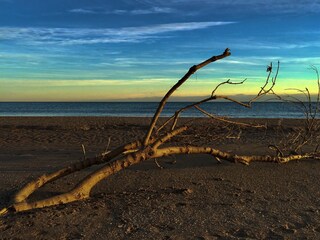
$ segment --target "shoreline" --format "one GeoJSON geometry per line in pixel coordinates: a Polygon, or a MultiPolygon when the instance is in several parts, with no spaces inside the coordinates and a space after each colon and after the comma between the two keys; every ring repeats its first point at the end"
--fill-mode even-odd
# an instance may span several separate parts
{"type": "MultiPolygon", "coordinates": [[[[144,118],[148,118],[152,119],[153,115],[147,116],[122,116],[124,115],[118,116],[113,116],[107,115],[109,116],[97,115],[87,115],[89,116],[83,115],[85,116],[77,115],[63,115],[59,116],[59,115],[55,116],[39,115],[29,115],[31,116],[25,115],[26,116],[20,115],[10,115],[4,116],[0,115],[0,118],[128,118],[126,119],[135,118],[140,118],[138,119],[144,118]]],[[[253,120],[257,119],[257,120],[261,119],[261,120],[265,119],[276,120],[282,119],[295,120],[303,120],[306,118],[304,117],[299,118],[281,117],[230,117],[223,115],[214,115],[217,117],[230,119],[237,120],[247,120],[245,119],[253,120]]],[[[208,119],[208,117],[206,116],[181,116],[178,118],[185,119],[208,119]]],[[[171,116],[163,116],[159,118],[161,119],[165,119],[169,118],[174,115],[169,115],[171,116]]],[[[316,118],[320,120],[320,117],[316,118]]]]}
{"type": "MultiPolygon", "coordinates": [[[[113,116],[114,117],[137,117],[141,118],[153,116],[158,106],[158,102],[147,102],[141,103],[137,102],[123,103],[119,102],[107,103],[58,103],[51,102],[47,103],[17,103],[7,104],[3,103],[0,107],[0,115],[9,117],[10,116],[22,116],[26,117],[30,116],[41,117],[53,117],[55,116],[60,117],[64,116],[75,117],[84,117],[88,116],[103,117],[113,116]]],[[[260,102],[256,104],[253,104],[251,108],[246,108],[231,102],[219,102],[215,103],[204,103],[202,106],[206,111],[220,115],[221,117],[244,118],[300,118],[304,118],[303,110],[291,104],[287,104],[282,102],[260,102]]],[[[163,110],[162,116],[167,117],[174,115],[176,111],[190,104],[191,103],[177,102],[169,102],[163,110]]],[[[181,114],[184,117],[207,117],[195,109],[189,109],[181,114]]]]}

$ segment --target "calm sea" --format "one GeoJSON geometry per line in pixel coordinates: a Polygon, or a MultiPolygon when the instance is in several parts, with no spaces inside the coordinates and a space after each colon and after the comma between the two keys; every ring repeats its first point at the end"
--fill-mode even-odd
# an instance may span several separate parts
{"type": "MultiPolygon", "coordinates": [[[[149,117],[153,115],[158,105],[158,102],[0,102],[0,116],[115,116],[138,117],[149,117]]],[[[202,108],[214,114],[236,118],[303,118],[304,115],[298,107],[290,104],[278,102],[260,102],[254,103],[252,109],[245,108],[233,103],[227,102],[213,102],[203,104],[202,108]]],[[[169,102],[164,109],[162,116],[172,116],[176,110],[190,104],[186,102],[169,102]]],[[[183,117],[203,117],[203,114],[194,109],[192,109],[182,114],[183,117]]]]}

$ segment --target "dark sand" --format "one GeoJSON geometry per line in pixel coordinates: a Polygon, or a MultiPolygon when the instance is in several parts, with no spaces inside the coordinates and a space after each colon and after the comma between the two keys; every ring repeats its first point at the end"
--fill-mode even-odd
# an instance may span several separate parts
{"type": "MultiPolygon", "coordinates": [[[[220,164],[206,155],[182,156],[157,160],[165,169],[160,169],[150,160],[114,175],[98,184],[93,190],[91,198],[85,201],[9,215],[0,218],[0,239],[320,239],[320,161],[313,160],[293,162],[283,165],[268,163],[254,163],[249,166],[224,162],[220,164]]],[[[104,150],[110,136],[112,148],[141,136],[146,130],[150,119],[142,118],[33,118],[0,118],[0,208],[7,207],[14,192],[28,181],[42,174],[58,169],[82,158],[81,144],[86,145],[87,155],[91,156],[104,150]]],[[[203,118],[196,121],[198,131],[189,132],[185,137],[177,139],[187,142],[191,135],[196,137],[192,144],[203,144],[244,154],[261,154],[268,152],[267,145],[273,143],[278,120],[269,120],[269,130],[248,130],[243,132],[240,139],[230,138],[222,140],[216,138],[217,129],[214,124],[208,125],[203,118]]],[[[33,200],[65,191],[91,171],[85,170],[46,186],[33,195],[33,200]]],[[[299,120],[284,121],[289,130],[299,125],[299,120]]]]}

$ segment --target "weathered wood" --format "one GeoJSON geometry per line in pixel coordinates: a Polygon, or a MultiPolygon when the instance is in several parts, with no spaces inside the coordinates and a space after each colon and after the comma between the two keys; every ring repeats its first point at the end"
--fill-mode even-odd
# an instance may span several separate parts
{"type": "MultiPolygon", "coordinates": [[[[177,135],[187,130],[189,126],[176,127],[180,113],[191,108],[195,108],[208,116],[230,124],[236,124],[240,126],[251,127],[266,127],[263,125],[254,125],[221,119],[207,112],[199,107],[202,103],[218,99],[224,99],[233,102],[242,106],[250,108],[252,103],[259,99],[266,94],[271,94],[278,96],[273,91],[279,71],[279,63],[274,77],[270,80],[272,69],[271,65],[266,81],[257,95],[247,103],[242,102],[224,95],[214,95],[219,87],[225,84],[243,84],[245,80],[241,82],[234,83],[229,80],[218,84],[212,92],[211,96],[192,104],[190,104],[180,109],[170,118],[154,133],[154,130],[160,115],[166,103],[172,94],[193,74],[199,69],[215,61],[222,59],[231,55],[230,51],[228,48],[220,55],[214,56],[199,64],[192,66],[186,74],[168,91],[159,104],[147,131],[145,136],[141,139],[121,146],[111,151],[102,153],[99,156],[91,158],[84,157],[82,161],[73,164],[49,174],[45,174],[30,182],[15,194],[12,205],[0,211],[0,216],[12,212],[18,212],[38,208],[47,207],[60,204],[64,204],[83,199],[88,198],[93,187],[105,178],[130,166],[154,158],[159,158],[167,156],[183,154],[208,154],[218,161],[223,160],[231,162],[236,162],[248,165],[252,162],[260,162],[287,163],[291,161],[303,159],[320,159],[318,148],[312,153],[298,154],[289,154],[285,156],[278,146],[273,145],[273,149],[277,152],[276,156],[264,155],[260,156],[250,155],[239,155],[204,146],[171,146],[163,147],[163,145],[177,135]],[[28,203],[27,198],[38,189],[48,183],[80,170],[84,169],[97,164],[104,164],[102,167],[90,174],[81,181],[70,191],[48,198],[28,203]],[[169,121],[173,121],[170,131],[165,131],[161,136],[160,132],[171,122],[169,121]]],[[[317,105],[315,110],[311,113],[311,107],[306,108],[311,115],[307,115],[307,125],[309,133],[316,126],[320,128],[315,122],[316,115],[319,111],[320,93],[320,87],[319,74],[318,77],[318,88],[317,105]]],[[[309,91],[306,96],[311,100],[309,91]]],[[[307,134],[305,138],[310,137],[307,134]]],[[[306,141],[310,139],[302,139],[306,141]]]]}

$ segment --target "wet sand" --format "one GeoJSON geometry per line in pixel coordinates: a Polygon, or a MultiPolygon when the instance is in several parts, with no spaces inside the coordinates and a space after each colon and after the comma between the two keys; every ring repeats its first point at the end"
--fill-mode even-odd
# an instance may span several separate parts
{"type": "MultiPolygon", "coordinates": [[[[320,239],[320,161],[304,160],[281,165],[269,163],[253,163],[248,166],[226,162],[218,163],[212,157],[204,155],[180,156],[158,159],[161,169],[151,160],[129,168],[108,178],[100,183],[94,188],[90,199],[69,204],[8,215],[0,219],[0,239],[320,239]]],[[[147,129],[150,118],[127,118],[61,117],[53,118],[25,117],[21,118],[0,117],[0,208],[8,206],[11,197],[17,190],[30,180],[79,160],[83,158],[81,144],[85,144],[87,156],[92,156],[105,150],[110,137],[110,149],[122,144],[140,138],[147,129]]],[[[241,154],[259,154],[272,153],[266,146],[277,141],[276,132],[279,120],[253,120],[261,123],[268,122],[268,130],[250,129],[242,130],[239,140],[237,128],[228,138],[219,138],[223,133],[223,125],[204,119],[194,120],[195,128],[172,142],[176,145],[179,141],[185,144],[206,145],[241,154]]],[[[67,190],[98,166],[91,169],[82,171],[47,185],[30,197],[33,199],[44,198],[67,190]]],[[[281,122],[289,131],[302,124],[301,120],[285,120],[281,122]]]]}

